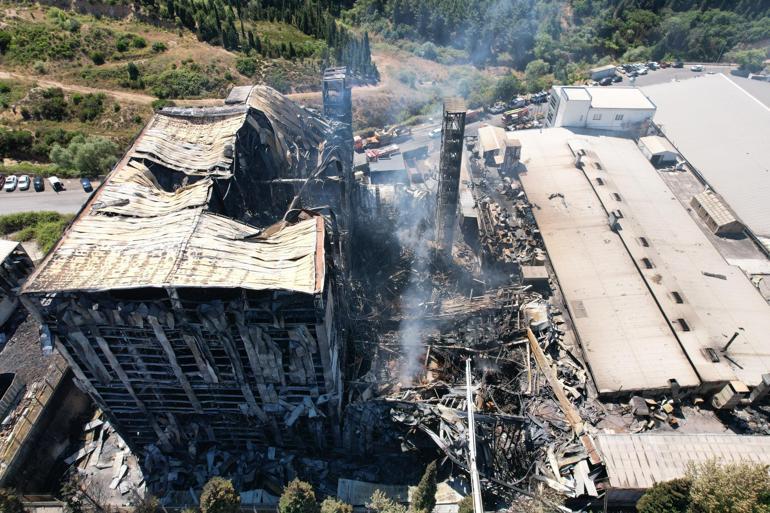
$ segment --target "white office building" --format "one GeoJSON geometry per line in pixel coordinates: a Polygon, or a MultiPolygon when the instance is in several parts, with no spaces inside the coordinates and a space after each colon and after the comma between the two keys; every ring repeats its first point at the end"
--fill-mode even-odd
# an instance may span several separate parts
{"type": "Polygon", "coordinates": [[[656,106],[641,90],[631,87],[552,86],[548,112],[546,120],[547,126],[597,129],[642,134],[649,125],[656,111],[656,106]]]}

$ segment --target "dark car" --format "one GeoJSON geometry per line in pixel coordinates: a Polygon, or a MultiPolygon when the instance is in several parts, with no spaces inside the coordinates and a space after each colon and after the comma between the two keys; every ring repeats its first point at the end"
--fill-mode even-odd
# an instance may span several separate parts
{"type": "Polygon", "coordinates": [[[33,180],[33,187],[36,192],[41,192],[45,190],[45,183],[44,179],[40,176],[35,176],[33,180]]]}
{"type": "Polygon", "coordinates": [[[673,68],[682,68],[684,67],[684,63],[681,61],[675,61],[672,65],[673,68]]]}
{"type": "Polygon", "coordinates": [[[80,182],[85,192],[89,193],[93,191],[93,188],[91,183],[89,179],[85,177],[84,177],[80,179],[80,182]]]}
{"type": "Polygon", "coordinates": [[[0,175],[0,190],[4,187],[6,179],[7,178],[3,175],[0,175]]]}
{"type": "Polygon", "coordinates": [[[605,77],[599,81],[599,85],[602,86],[608,86],[612,84],[614,82],[613,81],[612,77],[605,77]]]}
{"type": "Polygon", "coordinates": [[[614,83],[618,83],[623,81],[623,77],[620,75],[614,75],[616,76],[612,77],[612,82],[614,83]]]}

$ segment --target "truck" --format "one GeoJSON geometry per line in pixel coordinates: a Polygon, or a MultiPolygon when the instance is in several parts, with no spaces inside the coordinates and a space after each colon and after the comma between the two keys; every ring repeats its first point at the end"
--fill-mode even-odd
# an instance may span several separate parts
{"type": "Polygon", "coordinates": [[[399,146],[395,144],[390,145],[382,148],[370,149],[366,150],[367,161],[375,161],[380,158],[388,156],[399,152],[399,146]]]}
{"type": "Polygon", "coordinates": [[[386,145],[393,142],[400,141],[410,136],[412,132],[410,127],[399,126],[397,125],[385,129],[376,131],[375,136],[378,140],[380,145],[386,145]]]}
{"type": "Polygon", "coordinates": [[[503,115],[503,122],[506,124],[512,124],[519,123],[525,120],[529,117],[529,111],[528,107],[522,107],[506,111],[503,115]]]}
{"type": "Polygon", "coordinates": [[[466,117],[465,119],[466,123],[471,123],[476,121],[480,119],[484,115],[484,111],[483,107],[478,109],[470,109],[466,111],[466,117]]]}

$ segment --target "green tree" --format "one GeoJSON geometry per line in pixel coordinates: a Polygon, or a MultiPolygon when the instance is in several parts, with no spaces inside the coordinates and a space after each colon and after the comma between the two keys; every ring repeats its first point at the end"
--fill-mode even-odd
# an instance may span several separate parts
{"type": "Polygon", "coordinates": [[[366,504],[367,510],[371,513],[407,513],[406,507],[390,499],[380,490],[376,490],[372,495],[369,503],[366,504]]]}
{"type": "Polygon", "coordinates": [[[7,513],[25,513],[25,510],[21,501],[11,490],[4,489],[0,489],[0,512],[7,513]]]}
{"type": "Polygon", "coordinates": [[[469,495],[463,498],[460,502],[458,506],[458,513],[474,513],[473,496],[469,495]]]}
{"type": "Polygon", "coordinates": [[[494,99],[497,100],[509,101],[517,95],[522,90],[522,86],[520,81],[514,74],[510,74],[498,80],[494,88],[494,99]]]}
{"type": "Polygon", "coordinates": [[[320,513],[352,513],[353,509],[351,505],[331,497],[327,497],[320,505],[320,513]]]}
{"type": "Polygon", "coordinates": [[[135,81],[139,78],[140,72],[138,66],[133,62],[129,62],[127,65],[127,71],[129,78],[129,80],[134,81],[135,81]]]}
{"type": "Polygon", "coordinates": [[[315,494],[311,485],[298,479],[294,479],[284,488],[278,504],[279,513],[318,513],[320,509],[316,501],[315,494]]]}
{"type": "Polygon", "coordinates": [[[713,460],[696,466],[691,466],[687,473],[687,477],[692,481],[689,497],[690,501],[688,513],[767,513],[770,509],[770,477],[766,466],[752,463],[732,464],[720,466],[713,460]]]}
{"type": "Polygon", "coordinates": [[[751,49],[747,50],[737,51],[731,52],[728,56],[729,59],[733,60],[739,64],[741,70],[751,73],[756,73],[760,71],[764,68],[764,61],[767,56],[767,51],[763,49],[751,49]]]}
{"type": "Polygon", "coordinates": [[[240,508],[240,496],[235,490],[231,481],[225,479],[220,477],[212,477],[204,486],[200,500],[200,507],[201,513],[237,513],[240,508]]]}
{"type": "Polygon", "coordinates": [[[434,461],[427,466],[421,479],[413,493],[412,498],[412,507],[415,512],[425,512],[430,513],[435,506],[436,502],[435,497],[437,489],[437,463],[434,461]]]}
{"type": "Polygon", "coordinates": [[[549,73],[550,67],[548,63],[541,59],[535,59],[527,64],[525,71],[525,78],[527,85],[527,89],[531,92],[540,91],[546,87],[543,77],[549,73]]]}
{"type": "Polygon", "coordinates": [[[653,487],[646,491],[638,502],[636,506],[638,513],[685,513],[690,503],[689,495],[692,482],[686,478],[682,478],[654,484],[653,487]]]}
{"type": "Polygon", "coordinates": [[[0,54],[5,54],[12,41],[12,37],[10,33],[6,31],[0,31],[0,54]]]}
{"type": "Polygon", "coordinates": [[[76,135],[66,147],[57,144],[53,145],[50,154],[51,161],[61,168],[69,170],[75,170],[82,176],[96,176],[108,172],[117,160],[117,146],[110,140],[96,136],[76,135]]]}

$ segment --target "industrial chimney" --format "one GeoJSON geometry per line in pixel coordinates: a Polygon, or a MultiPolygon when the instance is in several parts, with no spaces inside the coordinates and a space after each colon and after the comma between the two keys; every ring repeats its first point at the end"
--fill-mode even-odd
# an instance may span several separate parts
{"type": "Polygon", "coordinates": [[[436,243],[438,250],[448,256],[451,255],[458,203],[460,175],[466,112],[465,102],[460,98],[446,98],[444,102],[438,190],[437,195],[436,236],[436,243]]]}

